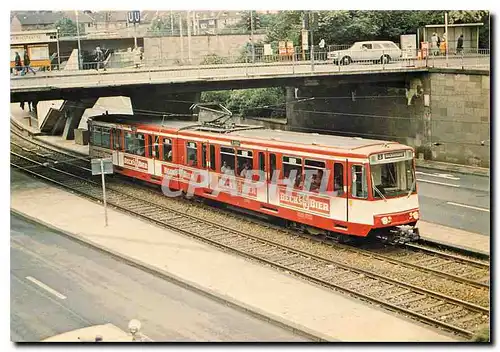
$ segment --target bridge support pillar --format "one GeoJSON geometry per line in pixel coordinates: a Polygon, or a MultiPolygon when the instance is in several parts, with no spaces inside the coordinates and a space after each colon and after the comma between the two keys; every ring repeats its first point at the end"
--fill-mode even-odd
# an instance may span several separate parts
{"type": "Polygon", "coordinates": [[[147,119],[155,116],[170,115],[172,119],[191,120],[197,120],[197,118],[192,116],[191,106],[200,101],[201,92],[187,93],[166,93],[154,91],[147,89],[144,91],[135,92],[129,95],[131,100],[132,107],[134,115],[147,119]]]}
{"type": "Polygon", "coordinates": [[[74,129],[78,128],[81,119],[86,109],[93,107],[97,100],[97,98],[88,98],[75,101],[67,101],[66,103],[68,107],[63,111],[64,115],[62,121],[66,120],[65,121],[64,128],[62,132],[62,138],[68,140],[74,140],[74,129]]]}

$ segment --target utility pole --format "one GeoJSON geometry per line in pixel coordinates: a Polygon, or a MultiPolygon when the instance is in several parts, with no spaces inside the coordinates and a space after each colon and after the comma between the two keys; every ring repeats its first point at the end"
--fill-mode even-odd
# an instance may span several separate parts
{"type": "Polygon", "coordinates": [[[182,16],[182,11],[179,15],[179,20],[180,34],[180,38],[181,56],[181,62],[185,61],[184,60],[184,56],[183,39],[183,33],[182,16]]]}
{"type": "Polygon", "coordinates": [[[82,68],[81,55],[81,51],[80,34],[79,25],[78,10],[75,11],[76,18],[77,34],[78,52],[78,69],[81,70],[82,68]]]}
{"type": "Polygon", "coordinates": [[[174,28],[174,19],[173,12],[174,11],[170,10],[170,16],[171,32],[171,36],[173,36],[174,28]]]}
{"type": "Polygon", "coordinates": [[[445,44],[446,62],[446,66],[448,66],[448,49],[449,45],[448,30],[448,15],[446,11],[445,13],[445,44]]]}
{"type": "Polygon", "coordinates": [[[253,12],[254,11],[250,10],[250,34],[252,50],[252,62],[255,62],[255,53],[254,40],[253,31],[254,25],[253,16],[253,12]]]}
{"type": "Polygon", "coordinates": [[[309,12],[310,17],[311,17],[309,21],[311,38],[311,48],[310,52],[311,60],[311,68],[313,72],[314,70],[314,39],[313,35],[314,29],[314,14],[311,10],[311,12],[309,12]]]}
{"type": "Polygon", "coordinates": [[[190,12],[189,9],[186,13],[187,25],[188,43],[188,60],[190,64],[191,62],[191,23],[190,12]]]}

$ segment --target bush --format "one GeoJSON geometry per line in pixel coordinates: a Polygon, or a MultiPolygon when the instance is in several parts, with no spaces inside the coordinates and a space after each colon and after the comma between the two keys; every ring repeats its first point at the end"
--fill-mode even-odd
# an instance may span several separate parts
{"type": "Polygon", "coordinates": [[[202,65],[210,65],[223,64],[227,63],[227,58],[221,57],[215,54],[210,54],[205,56],[204,56],[202,61],[201,64],[202,65]]]}

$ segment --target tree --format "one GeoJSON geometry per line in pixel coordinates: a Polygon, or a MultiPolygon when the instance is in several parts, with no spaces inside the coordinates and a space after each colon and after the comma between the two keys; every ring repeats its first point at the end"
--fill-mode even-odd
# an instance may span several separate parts
{"type": "Polygon", "coordinates": [[[59,36],[76,36],[77,34],[77,27],[76,25],[71,19],[67,18],[62,18],[55,23],[55,28],[59,27],[59,36]]]}

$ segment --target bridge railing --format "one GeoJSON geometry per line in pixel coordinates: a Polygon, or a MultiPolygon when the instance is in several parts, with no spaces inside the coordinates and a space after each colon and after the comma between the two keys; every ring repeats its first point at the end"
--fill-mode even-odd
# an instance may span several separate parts
{"type": "MultiPolygon", "coordinates": [[[[35,78],[41,85],[41,78],[66,77],[72,76],[76,77],[94,75],[102,76],[106,82],[110,81],[110,75],[118,76],[122,73],[131,73],[146,72],[147,80],[152,81],[160,76],[172,79],[217,77],[236,77],[258,75],[281,75],[312,74],[342,72],[353,72],[395,70],[424,67],[436,67],[489,69],[490,61],[489,49],[482,49],[461,53],[449,53],[448,56],[437,53],[414,51],[406,51],[399,57],[392,57],[390,52],[380,51],[380,57],[375,57],[366,52],[344,51],[345,56],[351,55],[351,60],[343,60],[344,57],[334,57],[324,52],[315,52],[311,60],[310,54],[295,53],[291,55],[263,55],[263,53],[216,56],[212,55],[194,59],[181,62],[177,59],[165,59],[161,61],[154,59],[141,59],[137,57],[130,60],[113,62],[114,67],[110,67],[111,60],[103,63],[91,62],[83,62],[78,70],[78,64],[74,59],[71,65],[62,63],[60,71],[57,64],[44,71],[37,70],[36,75],[30,72],[23,75],[12,75],[12,87],[26,87],[33,83],[27,83],[35,78]]],[[[115,82],[122,81],[127,77],[117,77],[115,82]]]]}

